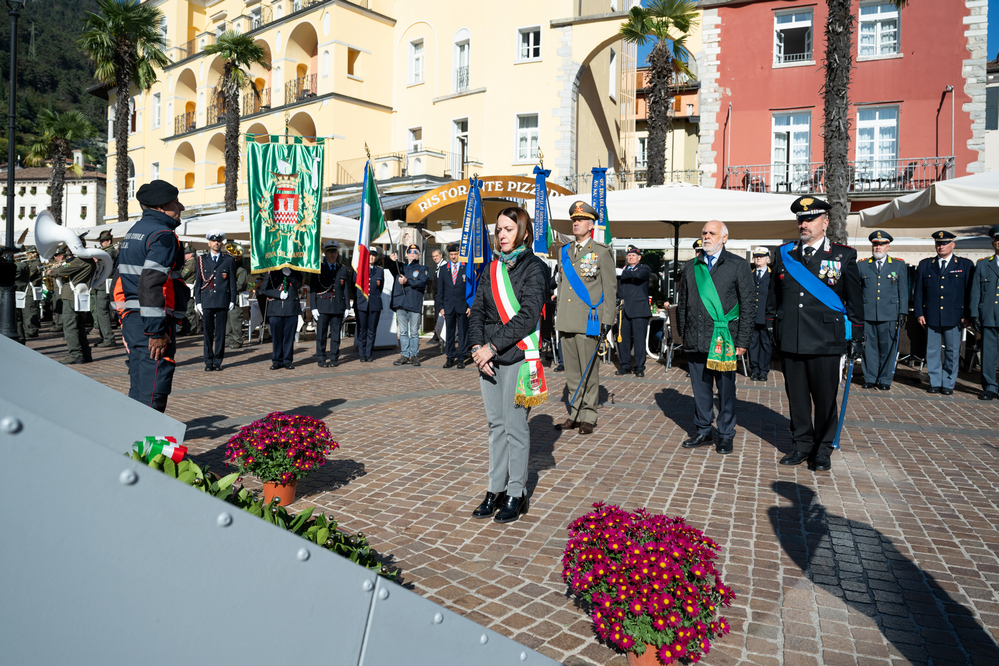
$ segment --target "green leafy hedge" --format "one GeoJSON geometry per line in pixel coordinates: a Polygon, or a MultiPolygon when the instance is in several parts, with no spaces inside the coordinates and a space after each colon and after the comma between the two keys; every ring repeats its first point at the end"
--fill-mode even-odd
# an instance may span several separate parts
{"type": "Polygon", "coordinates": [[[351,535],[340,530],[336,520],[323,514],[313,515],[314,511],[312,507],[296,514],[277,504],[276,499],[266,504],[241,485],[235,485],[239,475],[238,471],[221,478],[213,472],[204,472],[198,465],[187,459],[177,463],[160,453],[150,459],[133,451],[132,459],[237,507],[299,536],[320,547],[342,556],[368,569],[389,580],[399,582],[399,571],[389,569],[382,563],[361,532],[351,535]]]}

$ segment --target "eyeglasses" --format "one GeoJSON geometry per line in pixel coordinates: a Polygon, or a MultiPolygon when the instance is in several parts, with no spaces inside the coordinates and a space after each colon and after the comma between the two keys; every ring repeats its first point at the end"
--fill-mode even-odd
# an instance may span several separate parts
{"type": "Polygon", "coordinates": [[[418,254],[418,251],[416,250],[410,250],[406,253],[409,254],[418,254]]]}

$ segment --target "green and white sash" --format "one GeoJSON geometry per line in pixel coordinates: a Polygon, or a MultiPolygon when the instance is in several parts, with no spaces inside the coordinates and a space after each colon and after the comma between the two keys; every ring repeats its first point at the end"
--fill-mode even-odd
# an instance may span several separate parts
{"type": "Polygon", "coordinates": [[[726,371],[735,371],[737,367],[736,353],[734,344],[728,324],[739,317],[739,304],[737,303],[728,313],[724,313],[720,298],[711,278],[709,270],[705,263],[698,261],[695,265],[695,279],[701,300],[714,323],[711,342],[706,367],[711,370],[726,371]]]}

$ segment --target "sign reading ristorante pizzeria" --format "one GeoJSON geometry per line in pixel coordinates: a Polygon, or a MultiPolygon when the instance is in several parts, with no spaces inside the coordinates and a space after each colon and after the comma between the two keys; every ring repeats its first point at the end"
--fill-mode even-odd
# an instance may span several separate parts
{"type": "MultiPolygon", "coordinates": [[[[410,224],[416,224],[441,208],[457,203],[464,205],[468,192],[468,179],[445,184],[426,193],[407,207],[406,222],[410,224]]],[[[533,178],[517,176],[488,176],[480,178],[482,185],[480,189],[483,199],[494,198],[533,199],[535,192],[535,182],[533,178]]],[[[550,197],[575,195],[571,191],[549,182],[548,186],[550,197]]]]}

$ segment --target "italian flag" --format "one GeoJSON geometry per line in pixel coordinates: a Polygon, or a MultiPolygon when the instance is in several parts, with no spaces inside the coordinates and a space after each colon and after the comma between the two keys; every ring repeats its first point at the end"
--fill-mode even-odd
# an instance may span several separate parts
{"type": "Polygon", "coordinates": [[[374,182],[373,172],[369,161],[366,165],[363,188],[359,235],[353,258],[353,266],[356,276],[356,285],[363,293],[366,298],[370,298],[369,291],[370,279],[369,258],[373,241],[383,234],[387,228],[385,218],[374,182]]]}
{"type": "Polygon", "coordinates": [[[611,246],[612,246],[613,240],[609,226],[610,225],[609,214],[604,210],[604,220],[597,220],[591,233],[591,237],[598,242],[611,246]]]}
{"type": "Polygon", "coordinates": [[[161,453],[176,463],[182,461],[189,448],[177,445],[177,439],[171,436],[163,437],[146,436],[143,440],[134,442],[132,449],[140,455],[145,455],[149,460],[161,453]]]}

